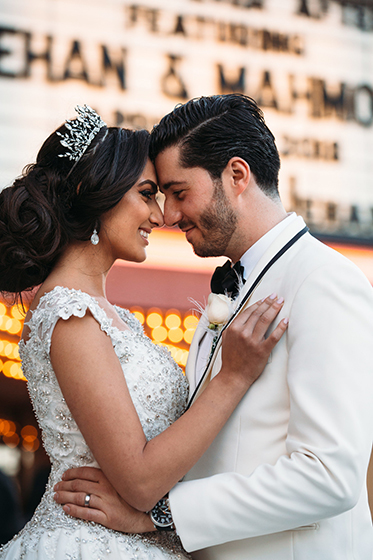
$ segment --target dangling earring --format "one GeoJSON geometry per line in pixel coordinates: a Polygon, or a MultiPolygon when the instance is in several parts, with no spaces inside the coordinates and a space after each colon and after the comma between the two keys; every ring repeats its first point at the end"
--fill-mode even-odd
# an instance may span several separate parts
{"type": "Polygon", "coordinates": [[[95,228],[91,236],[90,240],[93,245],[97,245],[99,242],[99,237],[96,228],[95,228]]]}

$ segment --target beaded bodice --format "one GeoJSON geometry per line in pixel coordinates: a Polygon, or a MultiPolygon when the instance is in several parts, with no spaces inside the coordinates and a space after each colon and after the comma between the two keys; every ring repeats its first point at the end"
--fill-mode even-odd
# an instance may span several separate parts
{"type": "Polygon", "coordinates": [[[186,406],[188,394],[188,385],[185,377],[166,349],[156,345],[144,334],[141,324],[129,311],[116,307],[116,311],[129,328],[123,331],[112,325],[112,321],[94,298],[86,293],[61,287],[57,287],[42,297],[28,324],[30,331],[28,341],[20,341],[20,353],[24,375],[28,381],[28,389],[35,413],[42,432],[43,443],[51,461],[52,469],[46,492],[37,510],[31,523],[46,530],[58,527],[75,529],[81,522],[66,515],[60,506],[53,501],[53,487],[66,469],[78,466],[98,466],[79,429],[69,409],[58,384],[50,359],[50,349],[53,330],[58,320],[67,320],[72,316],[83,317],[88,309],[103,330],[111,339],[115,353],[120,361],[131,396],[147,439],[152,438],[163,431],[182,414],[186,406]]]}

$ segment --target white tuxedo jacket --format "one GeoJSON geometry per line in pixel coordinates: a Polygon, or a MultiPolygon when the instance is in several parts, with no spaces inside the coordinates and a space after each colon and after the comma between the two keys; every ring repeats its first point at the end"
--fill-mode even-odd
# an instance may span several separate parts
{"type": "MultiPolygon", "coordinates": [[[[366,278],[351,262],[305,233],[268,271],[253,293],[247,305],[275,292],[286,299],[279,318],[290,317],[288,330],[275,348],[263,373],[250,389],[211,446],[189,473],[170,493],[170,503],[177,531],[186,550],[197,560],[373,560],[373,533],[366,488],[366,476],[373,436],[373,290],[366,278]]],[[[262,258],[242,289],[241,298],[267,263],[305,224],[299,216],[278,237],[262,258]]],[[[206,327],[201,320],[191,346],[187,370],[192,394],[195,384],[195,365],[199,341],[206,327]]],[[[217,374],[221,365],[219,344],[211,364],[208,379],[217,374]]]]}

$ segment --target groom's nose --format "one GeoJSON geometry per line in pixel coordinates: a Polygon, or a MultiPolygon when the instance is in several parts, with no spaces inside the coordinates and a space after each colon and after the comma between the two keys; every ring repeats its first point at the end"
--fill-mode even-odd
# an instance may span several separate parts
{"type": "Polygon", "coordinates": [[[164,221],[165,225],[171,227],[175,226],[181,221],[182,217],[182,213],[176,206],[176,205],[171,202],[166,200],[164,204],[164,221]]]}

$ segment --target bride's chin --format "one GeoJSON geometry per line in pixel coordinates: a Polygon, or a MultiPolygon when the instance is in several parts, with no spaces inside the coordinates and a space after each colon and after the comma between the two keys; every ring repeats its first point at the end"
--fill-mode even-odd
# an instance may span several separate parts
{"type": "Polygon", "coordinates": [[[124,260],[130,262],[141,263],[145,261],[147,257],[145,250],[143,255],[139,255],[141,254],[131,257],[133,258],[127,258],[122,260],[124,260]]]}

